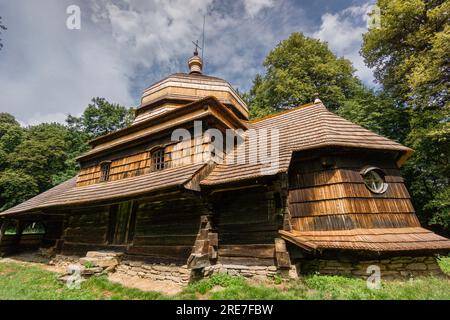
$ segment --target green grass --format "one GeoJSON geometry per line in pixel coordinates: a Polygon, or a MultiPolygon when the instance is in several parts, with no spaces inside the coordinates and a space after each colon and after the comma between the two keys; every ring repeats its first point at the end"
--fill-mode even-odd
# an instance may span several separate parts
{"type": "MultiPolygon", "coordinates": [[[[181,293],[170,297],[154,292],[145,292],[135,289],[126,288],[118,284],[109,282],[105,277],[93,277],[82,283],[80,289],[70,289],[57,279],[58,275],[35,266],[29,266],[13,263],[0,263],[0,299],[48,299],[52,300],[67,299],[146,299],[253,299],[257,300],[266,299],[407,299],[441,299],[450,300],[450,280],[443,278],[428,277],[420,278],[409,281],[382,281],[382,289],[374,290],[367,288],[365,280],[335,276],[314,275],[305,277],[300,280],[279,283],[279,281],[264,285],[249,282],[245,278],[220,274],[189,285],[181,293]]],[[[450,274],[450,257],[441,257],[438,262],[445,273],[450,274]]]]}
{"type": "Polygon", "coordinates": [[[442,256],[438,258],[438,262],[440,267],[443,272],[449,275],[450,275],[450,256],[444,257],[443,258],[442,256]]]}
{"type": "Polygon", "coordinates": [[[145,292],[135,289],[126,288],[118,284],[109,282],[105,277],[93,277],[82,283],[80,289],[70,289],[62,282],[58,280],[58,274],[44,270],[35,266],[26,266],[14,263],[0,263],[0,300],[13,299],[66,300],[130,299],[157,299],[164,298],[161,294],[154,292],[145,292]]]}

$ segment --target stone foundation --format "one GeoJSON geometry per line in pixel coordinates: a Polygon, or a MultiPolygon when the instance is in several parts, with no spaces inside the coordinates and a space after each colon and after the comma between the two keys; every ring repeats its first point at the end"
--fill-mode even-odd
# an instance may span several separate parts
{"type": "Polygon", "coordinates": [[[408,278],[420,276],[427,276],[432,275],[439,276],[443,274],[434,256],[421,256],[417,257],[403,256],[397,257],[386,258],[374,260],[351,261],[347,260],[319,259],[300,261],[299,265],[302,274],[317,273],[324,275],[338,275],[358,277],[366,279],[369,275],[368,271],[368,267],[373,265],[379,267],[382,279],[387,279],[408,278]]]}
{"type": "Polygon", "coordinates": [[[221,273],[236,276],[241,276],[261,280],[267,280],[273,278],[277,274],[283,277],[297,278],[297,274],[294,269],[280,271],[274,266],[251,266],[218,264],[205,267],[205,268],[194,270],[187,269],[187,265],[182,266],[158,264],[147,264],[142,262],[132,261],[123,261],[116,268],[116,272],[131,276],[137,276],[142,278],[160,281],[171,281],[180,284],[186,284],[192,281],[199,280],[203,278],[207,278],[215,274],[221,273]]]}
{"type": "Polygon", "coordinates": [[[272,278],[278,274],[276,266],[254,266],[234,265],[220,264],[216,264],[204,268],[201,272],[201,276],[205,277],[209,277],[215,274],[221,273],[230,275],[234,276],[239,275],[248,278],[258,278],[262,279],[266,278],[272,278]]]}
{"type": "Polygon", "coordinates": [[[187,265],[180,266],[173,264],[154,264],[124,259],[122,254],[105,252],[90,252],[83,258],[57,255],[50,263],[66,267],[75,263],[82,267],[82,275],[88,276],[116,272],[124,275],[157,281],[167,281],[185,285],[192,281],[210,277],[215,274],[227,274],[233,276],[239,276],[262,281],[272,279],[277,276],[287,279],[294,279],[298,277],[298,271],[304,274],[318,273],[324,275],[339,275],[363,278],[369,277],[368,266],[379,266],[382,279],[394,279],[433,275],[438,276],[443,274],[438,265],[435,256],[420,256],[416,257],[402,256],[371,260],[363,260],[357,261],[344,258],[339,259],[324,259],[300,260],[296,265],[292,265],[290,269],[273,266],[254,266],[223,264],[217,264],[194,270],[188,269],[187,265]]]}
{"type": "Polygon", "coordinates": [[[169,281],[180,284],[186,284],[190,281],[191,277],[191,270],[187,268],[187,265],[179,266],[172,264],[168,265],[162,264],[147,264],[142,262],[134,261],[128,261],[124,260],[116,268],[116,272],[124,274],[130,276],[137,276],[146,279],[157,281],[169,281]]]}

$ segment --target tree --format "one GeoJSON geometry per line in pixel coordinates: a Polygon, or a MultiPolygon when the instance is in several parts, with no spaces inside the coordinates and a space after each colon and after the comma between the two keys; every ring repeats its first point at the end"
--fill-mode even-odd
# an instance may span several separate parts
{"type": "Polygon", "coordinates": [[[103,98],[92,98],[92,103],[88,105],[81,117],[76,117],[69,115],[66,121],[69,127],[74,130],[87,134],[91,139],[106,134],[110,133],[127,126],[131,123],[134,117],[133,109],[124,107],[117,104],[111,104],[103,98]]]}
{"type": "MultiPolygon", "coordinates": [[[[0,15],[0,35],[3,33],[1,32],[7,30],[6,26],[5,25],[4,26],[2,22],[2,18],[0,15]]],[[[3,47],[2,40],[0,37],[0,51],[3,47]]]]}
{"type": "Polygon", "coordinates": [[[8,155],[21,143],[23,136],[24,130],[20,126],[13,116],[7,113],[0,113],[0,170],[6,167],[8,160],[8,155]]]}
{"type": "Polygon", "coordinates": [[[400,106],[396,105],[396,102],[389,95],[382,91],[375,91],[362,86],[356,93],[354,97],[348,100],[343,102],[342,106],[336,111],[337,114],[347,119],[364,127],[381,135],[397,141],[404,141],[408,130],[408,112],[400,106]]]}
{"type": "Polygon", "coordinates": [[[361,52],[368,66],[374,68],[376,79],[395,100],[397,105],[401,105],[408,113],[409,123],[404,142],[416,150],[415,154],[405,167],[405,175],[419,218],[426,224],[450,230],[450,205],[448,200],[450,176],[450,111],[449,105],[450,63],[450,24],[449,20],[450,2],[443,0],[377,0],[381,13],[381,27],[372,29],[365,34],[361,52]]]}
{"type": "Polygon", "coordinates": [[[7,169],[1,173],[0,178],[0,211],[7,209],[16,205],[36,195],[40,191],[33,177],[23,171],[7,169]]]}
{"type": "Polygon", "coordinates": [[[69,137],[69,130],[63,125],[54,123],[50,124],[46,123],[28,127],[25,132],[23,140],[9,155],[9,168],[15,170],[20,171],[32,176],[40,192],[44,191],[56,184],[52,180],[52,176],[66,170],[65,163],[68,158],[68,151],[70,150],[69,137]]]}
{"type": "Polygon", "coordinates": [[[249,102],[252,117],[257,117],[277,111],[294,107],[312,101],[315,93],[319,93],[321,99],[330,109],[335,110],[342,106],[345,101],[353,97],[361,86],[360,82],[354,74],[355,70],[349,60],[342,58],[338,58],[332,53],[327,44],[315,39],[309,38],[300,33],[293,33],[289,38],[283,41],[273,50],[269,53],[264,62],[266,72],[265,76],[257,75],[254,80],[252,88],[246,98],[249,102]]]}
{"type": "Polygon", "coordinates": [[[361,51],[368,66],[375,69],[375,77],[383,86],[385,90],[401,101],[411,104],[420,96],[427,97],[428,101],[423,107],[437,105],[444,106],[448,100],[448,92],[450,80],[450,59],[448,53],[450,49],[450,25],[449,18],[450,2],[445,0],[379,0],[377,4],[381,11],[381,27],[372,29],[363,36],[364,41],[361,51]]]}

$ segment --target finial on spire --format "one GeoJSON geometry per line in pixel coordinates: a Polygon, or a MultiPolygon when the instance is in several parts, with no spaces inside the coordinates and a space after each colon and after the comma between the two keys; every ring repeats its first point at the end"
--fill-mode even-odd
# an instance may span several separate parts
{"type": "Polygon", "coordinates": [[[188,64],[190,70],[190,74],[202,74],[202,70],[203,64],[202,60],[198,55],[198,50],[199,48],[202,49],[198,44],[198,39],[196,42],[192,41],[192,42],[195,46],[194,55],[189,59],[188,64]]]}
{"type": "Polygon", "coordinates": [[[195,41],[197,42],[192,41],[192,43],[193,43],[195,47],[194,51],[194,55],[197,56],[198,54],[198,50],[199,48],[202,49],[198,44],[198,40],[195,41]]]}
{"type": "Polygon", "coordinates": [[[319,97],[319,93],[315,93],[314,96],[314,103],[320,103],[322,102],[320,98],[319,97]]]}

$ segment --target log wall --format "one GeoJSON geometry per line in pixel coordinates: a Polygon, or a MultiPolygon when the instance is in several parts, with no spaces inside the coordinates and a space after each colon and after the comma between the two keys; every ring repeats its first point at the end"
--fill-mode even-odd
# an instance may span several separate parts
{"type": "Polygon", "coordinates": [[[128,254],[144,256],[159,261],[164,261],[183,262],[184,265],[192,250],[199,229],[201,216],[208,213],[207,208],[202,202],[199,197],[195,197],[189,194],[182,194],[157,201],[140,201],[137,208],[136,215],[136,223],[135,234],[133,244],[128,250],[128,254]]]}
{"type": "Polygon", "coordinates": [[[66,243],[82,244],[101,245],[107,244],[108,227],[109,219],[109,206],[100,206],[96,207],[90,207],[79,209],[74,209],[66,216],[65,225],[63,233],[63,238],[66,247],[66,243]]]}
{"type": "Polygon", "coordinates": [[[418,227],[419,223],[415,215],[409,194],[394,160],[386,156],[357,154],[338,154],[327,158],[319,157],[304,159],[297,159],[291,167],[289,173],[289,208],[292,219],[293,228],[300,231],[327,230],[338,230],[358,228],[418,227]],[[372,193],[365,185],[360,171],[367,165],[378,167],[386,173],[385,179],[388,184],[386,192],[382,194],[372,193]]]}
{"type": "Polygon", "coordinates": [[[216,228],[217,226],[219,241],[218,254],[220,263],[227,264],[262,265],[273,265],[275,253],[274,246],[274,240],[277,236],[280,225],[280,220],[277,214],[278,195],[262,186],[249,189],[244,189],[236,191],[220,192],[213,197],[213,206],[216,228]]]}

